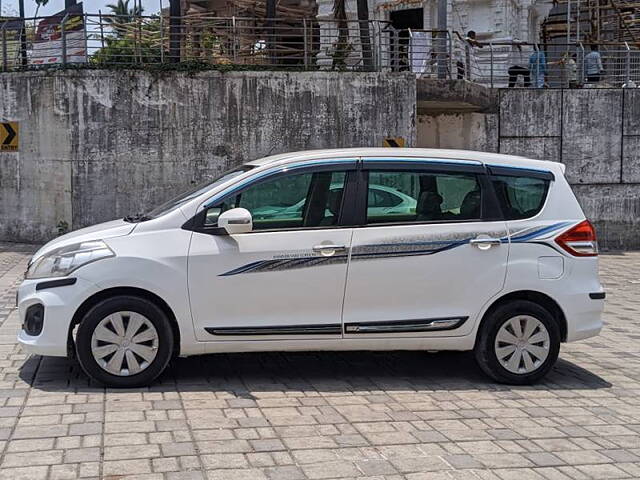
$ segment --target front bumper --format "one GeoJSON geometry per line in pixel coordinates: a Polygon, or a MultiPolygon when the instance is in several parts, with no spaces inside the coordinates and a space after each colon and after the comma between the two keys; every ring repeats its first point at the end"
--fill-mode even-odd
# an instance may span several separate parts
{"type": "Polygon", "coordinates": [[[69,329],[73,316],[82,302],[95,293],[99,291],[98,287],[91,282],[78,278],[74,284],[36,290],[36,286],[47,281],[47,279],[25,280],[19,288],[17,297],[20,322],[24,323],[26,311],[31,306],[39,303],[44,306],[44,321],[41,333],[35,336],[31,336],[22,328],[18,335],[18,341],[27,353],[49,356],[67,356],[67,344],[69,336],[69,329]]]}

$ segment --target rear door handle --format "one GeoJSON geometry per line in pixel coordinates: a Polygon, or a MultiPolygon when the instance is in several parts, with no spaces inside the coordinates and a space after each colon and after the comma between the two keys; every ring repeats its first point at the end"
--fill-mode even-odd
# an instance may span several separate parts
{"type": "Polygon", "coordinates": [[[475,238],[470,240],[470,244],[478,247],[479,249],[484,250],[491,248],[491,246],[496,245],[496,246],[502,244],[502,240],[498,238],[475,238]]]}

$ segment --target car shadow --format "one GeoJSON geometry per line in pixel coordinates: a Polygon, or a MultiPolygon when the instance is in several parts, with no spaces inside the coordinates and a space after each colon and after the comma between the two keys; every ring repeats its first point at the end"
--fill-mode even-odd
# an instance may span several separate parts
{"type": "MultiPolygon", "coordinates": [[[[285,391],[309,391],[329,393],[333,392],[392,391],[466,390],[505,391],[528,389],[546,390],[599,389],[610,388],[611,384],[595,374],[569,361],[560,359],[550,373],[540,382],[532,386],[511,386],[495,383],[481,372],[471,352],[441,352],[435,353],[400,351],[395,352],[310,352],[218,354],[175,359],[161,376],[149,387],[133,390],[159,392],[188,391],[229,392],[239,397],[252,398],[252,392],[285,391]]],[[[62,358],[30,356],[19,371],[20,378],[34,388],[45,391],[84,392],[105,390],[100,385],[90,380],[75,361],[62,358]]]]}

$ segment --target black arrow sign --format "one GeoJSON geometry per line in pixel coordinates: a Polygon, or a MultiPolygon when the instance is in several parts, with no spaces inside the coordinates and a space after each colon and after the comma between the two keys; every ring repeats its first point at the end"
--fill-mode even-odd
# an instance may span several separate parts
{"type": "Polygon", "coordinates": [[[16,135],[16,133],[9,123],[3,123],[2,125],[8,134],[3,142],[3,145],[11,145],[12,142],[16,135]]]}

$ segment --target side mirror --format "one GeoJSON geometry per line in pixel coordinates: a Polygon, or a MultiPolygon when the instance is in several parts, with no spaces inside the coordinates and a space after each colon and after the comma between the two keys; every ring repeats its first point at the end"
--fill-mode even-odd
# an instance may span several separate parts
{"type": "Polygon", "coordinates": [[[228,234],[233,235],[231,234],[247,233],[252,231],[253,225],[251,213],[247,210],[243,208],[233,208],[221,214],[218,218],[218,228],[224,228],[228,234]]]}

